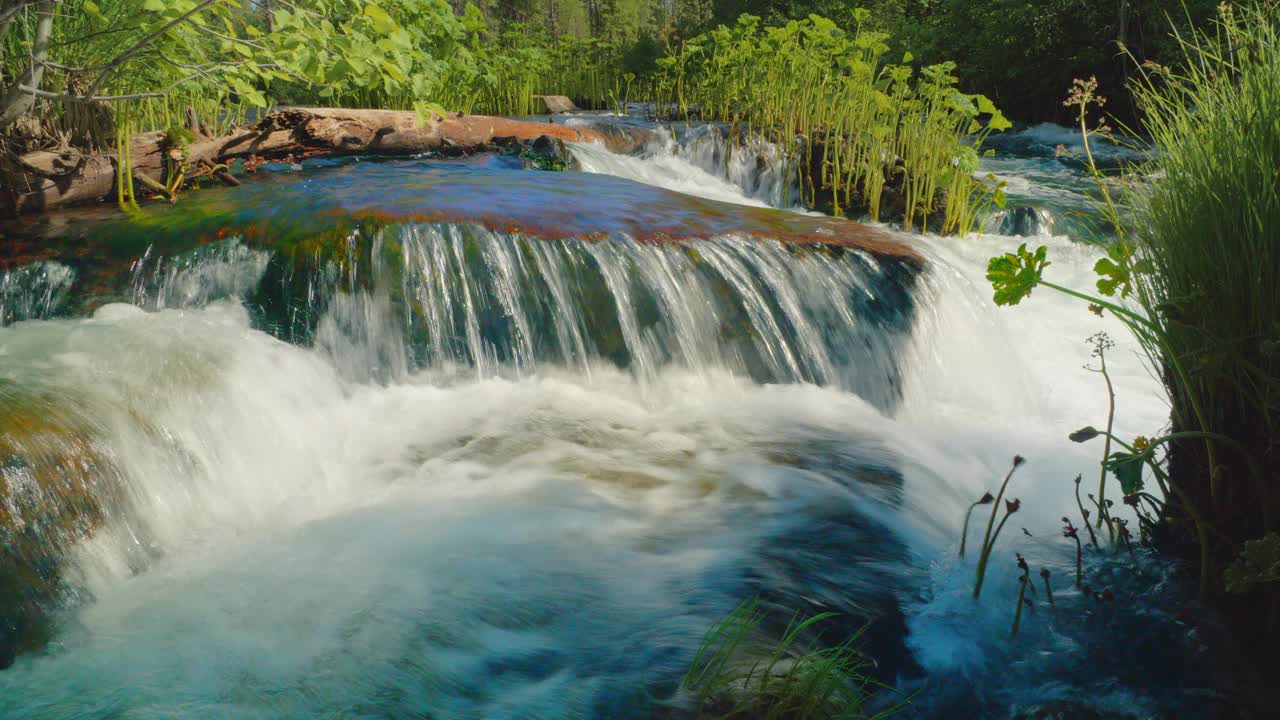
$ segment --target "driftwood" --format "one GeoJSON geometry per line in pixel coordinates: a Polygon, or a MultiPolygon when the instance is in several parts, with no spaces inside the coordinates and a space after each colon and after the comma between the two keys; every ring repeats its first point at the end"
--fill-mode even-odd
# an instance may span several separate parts
{"type": "MultiPolygon", "coordinates": [[[[637,150],[648,137],[643,131],[605,134],[591,129],[483,116],[451,115],[421,123],[417,113],[409,111],[309,108],[291,108],[271,113],[255,125],[245,125],[226,137],[208,138],[199,135],[186,146],[186,161],[192,168],[202,163],[214,166],[254,155],[266,159],[285,157],[301,158],[362,153],[388,155],[434,152],[454,154],[491,149],[504,138],[527,143],[545,135],[567,142],[598,142],[620,152],[637,150]]],[[[3,210],[12,215],[45,211],[74,204],[98,201],[115,193],[116,163],[115,155],[40,151],[22,155],[6,174],[3,210]]],[[[130,149],[130,160],[135,179],[143,177],[142,184],[164,186],[167,146],[164,133],[154,132],[133,136],[130,149]]],[[[189,117],[187,124],[199,128],[189,117]]]]}
{"type": "Polygon", "coordinates": [[[539,103],[543,110],[550,114],[573,112],[578,110],[577,106],[568,97],[555,95],[535,95],[534,100],[539,103]]]}

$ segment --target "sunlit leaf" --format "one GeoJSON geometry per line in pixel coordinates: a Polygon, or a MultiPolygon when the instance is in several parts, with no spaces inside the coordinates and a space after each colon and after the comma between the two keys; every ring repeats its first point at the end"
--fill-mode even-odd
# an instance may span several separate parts
{"type": "Polygon", "coordinates": [[[987,279],[993,284],[995,304],[1003,306],[1016,305],[1026,298],[1041,280],[1042,272],[1051,264],[1047,260],[1047,247],[1041,246],[1034,252],[1029,252],[1025,243],[1015,252],[992,258],[988,264],[987,279]]]}

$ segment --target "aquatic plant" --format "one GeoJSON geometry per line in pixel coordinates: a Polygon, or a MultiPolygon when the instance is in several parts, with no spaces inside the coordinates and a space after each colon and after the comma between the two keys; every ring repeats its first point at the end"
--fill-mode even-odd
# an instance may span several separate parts
{"type": "Polygon", "coordinates": [[[980,506],[993,503],[995,499],[990,492],[986,492],[979,500],[971,504],[966,512],[962,533],[962,538],[959,551],[960,557],[964,557],[966,551],[967,535],[969,524],[973,510],[980,506]]]}
{"type": "Polygon", "coordinates": [[[1047,602],[1051,607],[1055,607],[1055,602],[1051,584],[1051,574],[1048,568],[1043,568],[1039,571],[1044,584],[1047,602]]]}
{"type": "Polygon", "coordinates": [[[1020,629],[1023,606],[1029,602],[1026,596],[1029,587],[1031,586],[1029,566],[1021,554],[1017,554],[1017,565],[1021,571],[1019,579],[1019,589],[1012,626],[1010,634],[1010,639],[1016,638],[1020,629]]]}
{"type": "Polygon", "coordinates": [[[957,91],[954,62],[914,69],[910,53],[905,53],[900,64],[886,63],[888,35],[863,29],[870,16],[864,9],[854,11],[854,31],[847,33],[830,20],[816,16],[778,26],[764,26],[758,17],[743,14],[733,26],[722,26],[672,47],[669,55],[659,60],[659,73],[655,79],[656,107],[673,108],[678,116],[727,122],[733,138],[776,140],[788,153],[789,166],[797,172],[809,205],[828,205],[836,215],[853,209],[879,220],[890,201],[908,231],[918,225],[927,230],[941,210],[937,228],[946,233],[969,227],[984,197],[1001,198],[1001,190],[974,179],[983,138],[1010,125],[987,98],[957,91]]]}
{"type": "Polygon", "coordinates": [[[1083,520],[1083,525],[1089,534],[1091,546],[1098,548],[1097,538],[1090,523],[1090,513],[1083,505],[1080,495],[1080,485],[1082,481],[1082,475],[1077,475],[1074,482],[1075,488],[1075,499],[1083,520]]]}
{"type": "Polygon", "coordinates": [[[1010,481],[1016,470],[1026,461],[1020,456],[1015,456],[1011,468],[1007,474],[995,498],[984,538],[982,548],[977,567],[973,598],[978,599],[981,594],[988,562],[995,543],[1009,517],[1020,509],[1020,501],[1016,499],[1012,501],[1005,501],[1005,514],[998,526],[995,526],[995,519],[999,509],[1000,502],[1004,495],[1010,481]]]}
{"type": "Polygon", "coordinates": [[[1078,531],[1067,517],[1063,517],[1062,520],[1064,524],[1063,536],[1074,540],[1077,548],[1076,559],[1076,571],[1075,575],[1077,588],[1081,587],[1082,579],[1082,545],[1079,536],[1078,531]]]}
{"type": "Polygon", "coordinates": [[[793,618],[779,640],[764,639],[762,627],[766,617],[757,598],[742,603],[706,634],[680,687],[689,694],[700,718],[755,718],[772,720],[845,718],[870,720],[894,716],[902,707],[902,703],[874,712],[867,705],[882,687],[863,672],[874,664],[859,652],[856,636],[833,646],[821,646],[819,637],[808,641],[821,623],[835,615],[826,612],[807,619],[793,618]]]}

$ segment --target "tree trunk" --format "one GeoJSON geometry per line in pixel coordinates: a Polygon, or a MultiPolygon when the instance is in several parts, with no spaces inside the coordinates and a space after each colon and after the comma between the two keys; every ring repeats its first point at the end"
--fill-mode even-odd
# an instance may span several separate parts
{"type": "Polygon", "coordinates": [[[36,6],[36,11],[39,15],[30,64],[25,71],[16,76],[0,101],[0,132],[10,126],[34,107],[35,94],[22,88],[25,86],[37,88],[41,82],[48,57],[54,19],[60,0],[45,0],[36,6]]]}

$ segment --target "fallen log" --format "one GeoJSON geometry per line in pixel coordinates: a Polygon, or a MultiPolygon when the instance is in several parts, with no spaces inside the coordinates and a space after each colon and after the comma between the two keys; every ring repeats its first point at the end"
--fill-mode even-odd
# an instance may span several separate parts
{"type": "MultiPolygon", "coordinates": [[[[525,144],[545,135],[566,142],[596,142],[618,152],[636,151],[647,139],[646,131],[607,134],[591,129],[494,117],[451,114],[422,122],[415,111],[320,108],[289,108],[270,113],[258,123],[240,127],[226,137],[194,139],[185,146],[185,161],[193,167],[204,161],[214,166],[250,156],[271,159],[283,157],[302,158],[356,154],[393,155],[432,152],[455,154],[491,150],[499,140],[510,139],[525,144]]],[[[115,192],[117,158],[110,154],[88,154],[71,150],[64,152],[39,151],[23,155],[7,173],[4,211],[11,215],[46,211],[74,204],[99,201],[115,192]]],[[[171,149],[164,133],[154,132],[133,136],[130,146],[130,164],[135,178],[141,174],[162,184],[168,180],[166,157],[171,149]]]]}

